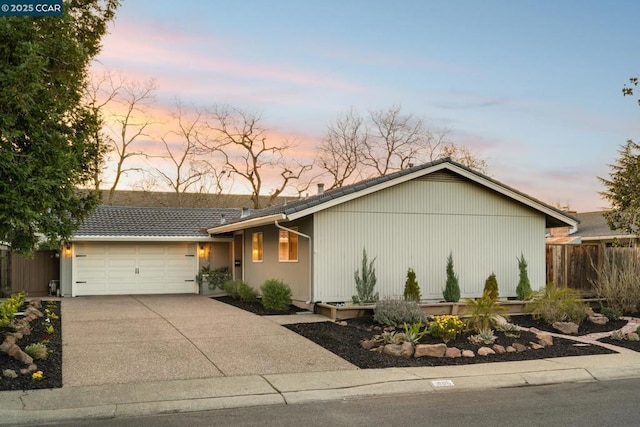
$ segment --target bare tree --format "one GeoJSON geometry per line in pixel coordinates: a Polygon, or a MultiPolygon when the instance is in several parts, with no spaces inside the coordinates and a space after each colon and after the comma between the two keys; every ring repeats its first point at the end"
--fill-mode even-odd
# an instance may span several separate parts
{"type": "Polygon", "coordinates": [[[370,127],[363,162],[366,166],[375,169],[375,174],[380,176],[406,168],[409,163],[416,160],[422,152],[430,149],[430,138],[424,129],[422,120],[412,115],[402,115],[400,106],[394,106],[386,110],[369,111],[370,127]]]}
{"type": "Polygon", "coordinates": [[[104,108],[114,100],[118,95],[121,89],[121,79],[110,70],[106,68],[100,72],[97,71],[90,76],[84,90],[84,102],[89,108],[96,125],[95,133],[91,136],[93,144],[97,147],[95,160],[93,181],[95,190],[99,190],[101,183],[101,173],[103,169],[104,159],[113,148],[113,140],[104,130],[105,123],[104,112],[104,108]]]}
{"type": "Polygon", "coordinates": [[[347,180],[361,172],[361,164],[367,141],[367,134],[364,130],[363,120],[352,108],[350,111],[338,117],[335,123],[328,126],[327,134],[318,148],[318,154],[315,163],[323,172],[331,177],[332,182],[326,189],[330,189],[343,186],[347,180]]]}
{"type": "Polygon", "coordinates": [[[327,134],[320,146],[316,163],[323,171],[323,176],[329,176],[333,183],[329,188],[339,187],[360,178],[380,176],[409,167],[410,165],[432,161],[443,157],[447,157],[473,169],[486,173],[487,161],[470,152],[468,148],[456,144],[449,139],[450,132],[446,130],[429,130],[422,119],[411,114],[402,114],[400,106],[394,106],[386,110],[378,110],[370,111],[367,120],[352,110],[338,117],[336,121],[328,126],[327,134]]]}
{"type": "Polygon", "coordinates": [[[128,167],[124,163],[133,157],[146,155],[141,149],[135,149],[134,142],[141,137],[148,136],[147,129],[153,123],[149,116],[149,108],[154,99],[154,93],[157,88],[153,79],[143,82],[134,81],[128,82],[123,80],[118,94],[113,101],[122,106],[124,112],[116,112],[107,126],[110,130],[112,135],[112,144],[113,150],[116,154],[116,165],[115,176],[109,192],[109,204],[111,201],[123,174],[134,171],[140,171],[142,168],[128,167]]]}
{"type": "Polygon", "coordinates": [[[176,123],[177,130],[172,131],[160,138],[165,148],[165,154],[160,157],[170,162],[172,171],[155,168],[156,175],[176,193],[179,206],[182,206],[182,194],[197,187],[195,192],[207,192],[203,187],[204,179],[209,173],[209,164],[198,159],[199,148],[202,143],[206,130],[202,111],[197,109],[188,112],[178,100],[175,111],[172,116],[176,123]]]}
{"type": "Polygon", "coordinates": [[[267,204],[271,204],[286,188],[299,180],[302,174],[311,169],[311,165],[306,165],[290,160],[286,155],[295,147],[294,143],[286,141],[274,145],[268,141],[266,130],[261,124],[261,116],[256,114],[231,107],[216,106],[210,113],[209,127],[213,134],[210,141],[205,146],[210,152],[222,154],[225,166],[233,174],[243,179],[250,187],[252,191],[251,198],[255,209],[262,207],[260,198],[262,194],[265,177],[269,177],[269,181],[278,182],[269,195],[267,204]]]}

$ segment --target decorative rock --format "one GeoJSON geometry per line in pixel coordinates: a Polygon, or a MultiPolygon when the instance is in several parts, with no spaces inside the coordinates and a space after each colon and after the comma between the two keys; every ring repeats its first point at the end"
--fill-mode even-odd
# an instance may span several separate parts
{"type": "Polygon", "coordinates": [[[598,315],[602,316],[603,315],[599,313],[595,313],[591,307],[588,307],[586,310],[586,315],[590,317],[598,315]]]}
{"type": "Polygon", "coordinates": [[[527,347],[522,344],[518,343],[513,343],[512,346],[518,353],[523,352],[527,350],[527,347]]]}
{"type": "Polygon", "coordinates": [[[4,350],[7,355],[13,357],[17,352],[21,351],[20,347],[15,344],[13,344],[10,346],[5,350],[4,350]]]}
{"type": "Polygon", "coordinates": [[[608,318],[601,315],[599,316],[592,316],[588,317],[588,321],[594,324],[601,325],[605,325],[609,320],[608,318]]]}
{"type": "Polygon", "coordinates": [[[32,373],[38,370],[37,365],[33,364],[31,364],[26,368],[24,368],[20,370],[20,373],[24,375],[32,373]]]}
{"type": "Polygon", "coordinates": [[[472,350],[463,350],[462,353],[462,357],[468,358],[472,358],[476,356],[472,350]]]}
{"type": "Polygon", "coordinates": [[[18,375],[14,370],[10,369],[7,369],[3,370],[3,376],[7,378],[17,378],[18,375]]]}
{"type": "Polygon", "coordinates": [[[33,363],[33,358],[20,349],[19,351],[14,354],[13,357],[19,361],[27,365],[29,365],[33,363]]]}
{"type": "Polygon", "coordinates": [[[386,332],[392,332],[396,330],[396,328],[392,326],[388,326],[383,329],[385,333],[386,332]]]}
{"type": "Polygon", "coordinates": [[[23,338],[23,334],[20,332],[15,332],[9,335],[15,338],[15,340],[19,340],[23,338]]]}
{"type": "Polygon", "coordinates": [[[509,353],[513,353],[518,351],[512,346],[507,346],[506,348],[506,352],[509,353]]]}
{"type": "Polygon", "coordinates": [[[372,339],[365,340],[367,339],[363,340],[362,340],[360,344],[363,349],[368,350],[372,349],[375,345],[375,341],[372,339]]]}
{"type": "Polygon", "coordinates": [[[448,358],[459,358],[463,355],[462,354],[461,350],[456,347],[448,347],[446,348],[445,357],[448,358]]]}
{"type": "Polygon", "coordinates": [[[508,323],[508,322],[503,316],[499,315],[495,315],[494,317],[493,315],[493,320],[496,326],[502,326],[508,323]]]}
{"type": "Polygon", "coordinates": [[[544,347],[544,346],[537,343],[531,342],[529,344],[532,349],[535,350],[543,349],[544,347]]]}
{"type": "Polygon", "coordinates": [[[398,344],[388,344],[384,346],[383,353],[384,354],[396,357],[402,357],[403,353],[403,350],[402,345],[398,344]]]}
{"type": "Polygon", "coordinates": [[[6,343],[11,344],[15,344],[16,342],[17,341],[15,336],[13,335],[9,335],[7,336],[6,336],[4,341],[3,344],[6,343]]]}
{"type": "Polygon", "coordinates": [[[551,334],[544,332],[540,332],[536,334],[537,341],[538,339],[538,344],[539,344],[546,347],[554,345],[553,344],[553,338],[551,334]]]}
{"type": "Polygon", "coordinates": [[[497,344],[494,344],[492,347],[493,351],[497,354],[504,354],[506,351],[505,347],[501,345],[497,344]]]}
{"type": "Polygon", "coordinates": [[[445,356],[447,350],[447,346],[443,342],[438,344],[420,344],[415,347],[414,357],[438,357],[440,358],[445,356]]]}
{"type": "Polygon", "coordinates": [[[413,356],[414,352],[414,347],[412,343],[408,342],[404,342],[401,346],[402,348],[401,357],[406,358],[410,358],[413,356]]]}
{"type": "Polygon", "coordinates": [[[496,354],[494,350],[488,347],[483,347],[485,346],[481,347],[477,350],[477,354],[480,356],[486,356],[496,354]]]}
{"type": "Polygon", "coordinates": [[[575,323],[571,322],[554,322],[552,325],[553,328],[565,334],[574,334],[574,335],[578,334],[578,330],[579,326],[575,323]]]}
{"type": "Polygon", "coordinates": [[[347,326],[348,323],[345,321],[341,321],[337,323],[338,325],[343,326],[347,326]]]}
{"type": "Polygon", "coordinates": [[[631,332],[627,335],[627,339],[630,341],[640,341],[640,336],[635,332],[631,332]]]}
{"type": "Polygon", "coordinates": [[[379,353],[383,353],[384,347],[385,346],[377,346],[379,347],[375,347],[370,350],[370,351],[379,353]]]}

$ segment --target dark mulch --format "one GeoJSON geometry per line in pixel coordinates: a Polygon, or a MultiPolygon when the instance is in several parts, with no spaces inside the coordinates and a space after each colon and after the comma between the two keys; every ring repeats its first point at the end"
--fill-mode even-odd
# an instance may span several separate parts
{"type": "MultiPolygon", "coordinates": [[[[24,337],[16,343],[23,350],[30,344],[41,342],[47,338],[49,353],[47,359],[34,361],[38,369],[43,372],[43,379],[34,381],[29,374],[20,375],[18,371],[26,366],[4,353],[0,351],[0,371],[7,369],[15,370],[18,374],[17,378],[7,378],[0,374],[0,391],[11,390],[22,390],[56,388],[62,387],[62,351],[60,301],[42,301],[42,313],[47,307],[60,318],[50,320],[54,328],[53,333],[47,333],[45,320],[46,316],[31,322],[31,334],[24,337]]],[[[13,331],[8,328],[0,328],[0,340],[4,341],[6,334],[13,331]]]]}
{"type": "Polygon", "coordinates": [[[640,352],[640,342],[636,341],[621,340],[614,340],[610,338],[605,338],[598,340],[601,342],[611,344],[617,346],[622,347],[638,352],[640,352]]]}
{"type": "Polygon", "coordinates": [[[244,310],[249,311],[258,315],[282,315],[295,314],[304,310],[300,309],[300,308],[290,304],[288,310],[284,311],[278,311],[264,308],[260,302],[247,302],[227,296],[222,296],[220,297],[213,297],[211,298],[227,304],[240,308],[244,310]]]}
{"type": "MultiPolygon", "coordinates": [[[[379,330],[374,329],[376,325],[371,318],[350,319],[345,326],[330,322],[293,324],[285,327],[296,332],[361,368],[415,367],[420,366],[437,366],[460,365],[493,362],[530,360],[546,358],[616,353],[600,346],[577,344],[573,341],[558,338],[554,338],[554,345],[538,350],[530,350],[520,353],[508,353],[470,358],[431,358],[427,357],[406,359],[389,356],[363,349],[360,345],[361,340],[370,338],[375,334],[380,334],[379,330]]],[[[536,342],[535,335],[529,332],[523,331],[519,338],[510,338],[501,333],[495,332],[499,339],[495,342],[506,347],[516,342],[526,345],[531,341],[536,342]]],[[[477,350],[480,346],[469,343],[465,336],[460,336],[453,340],[448,342],[448,347],[456,347],[462,350],[467,349],[477,350]]],[[[443,342],[426,335],[420,343],[436,343],[443,342]]]]}
{"type": "MultiPolygon", "coordinates": [[[[606,325],[598,325],[584,320],[579,326],[578,335],[585,335],[593,333],[607,332],[616,330],[624,327],[628,322],[624,320],[610,320],[606,325]]],[[[542,331],[559,332],[553,329],[552,326],[539,319],[535,319],[529,315],[512,316],[510,321],[520,326],[529,328],[534,327],[542,331]]]]}

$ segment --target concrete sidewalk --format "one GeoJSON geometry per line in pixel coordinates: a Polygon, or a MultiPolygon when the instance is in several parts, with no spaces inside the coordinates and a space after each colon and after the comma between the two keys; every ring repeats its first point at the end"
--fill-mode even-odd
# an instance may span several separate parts
{"type": "Polygon", "coordinates": [[[640,353],[618,347],[619,354],[559,358],[514,362],[497,362],[456,366],[376,369],[368,370],[359,369],[323,348],[279,325],[283,323],[322,320],[313,315],[261,317],[205,297],[196,295],[159,296],[125,296],[64,299],[62,304],[63,338],[63,389],[0,392],[0,425],[38,424],[76,419],[125,417],[172,412],[188,412],[247,406],[278,405],[395,394],[428,393],[640,377],[640,353]]]}
{"type": "Polygon", "coordinates": [[[640,377],[640,354],[624,353],[620,354],[559,358],[517,362],[507,362],[441,367],[397,368],[374,370],[358,370],[239,376],[94,386],[64,387],[60,389],[0,392],[0,425],[19,425],[80,419],[125,417],[165,413],[202,411],[238,407],[290,404],[387,395],[443,392],[576,382],[596,381],[640,377]]]}

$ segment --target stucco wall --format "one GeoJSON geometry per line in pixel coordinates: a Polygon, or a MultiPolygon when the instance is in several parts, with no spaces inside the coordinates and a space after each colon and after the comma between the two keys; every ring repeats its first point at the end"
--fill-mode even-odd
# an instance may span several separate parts
{"type": "MultiPolygon", "coordinates": [[[[309,298],[309,282],[310,278],[309,271],[309,240],[301,236],[298,239],[298,261],[279,262],[278,257],[278,243],[279,229],[272,225],[249,229],[244,232],[244,252],[243,256],[244,270],[244,280],[257,289],[268,279],[273,278],[282,280],[292,288],[292,299],[297,301],[306,302],[309,298]],[[256,232],[263,232],[263,262],[256,262],[252,261],[252,235],[256,232]]],[[[288,228],[298,227],[298,231],[305,234],[311,234],[313,221],[311,217],[298,221],[288,222],[280,224],[288,228]]]]}

